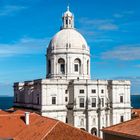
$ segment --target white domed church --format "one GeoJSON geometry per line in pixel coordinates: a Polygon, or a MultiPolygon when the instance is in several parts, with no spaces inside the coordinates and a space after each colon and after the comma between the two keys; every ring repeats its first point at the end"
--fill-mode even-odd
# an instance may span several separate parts
{"type": "Polygon", "coordinates": [[[130,87],[130,81],[122,80],[91,80],[90,75],[90,50],[85,39],[74,27],[74,15],[70,12],[68,7],[62,18],[63,24],[60,31],[52,38],[47,49],[46,59],[47,63],[47,72],[46,79],[40,79],[22,82],[14,83],[14,106],[17,107],[33,110],[39,113],[44,116],[48,116],[62,121],[70,124],[81,129],[85,130],[94,135],[101,136],[100,129],[115,124],[131,119],[130,87]]]}

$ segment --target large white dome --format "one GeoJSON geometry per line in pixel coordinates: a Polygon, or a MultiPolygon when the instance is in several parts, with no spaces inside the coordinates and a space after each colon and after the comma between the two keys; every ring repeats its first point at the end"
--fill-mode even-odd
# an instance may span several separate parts
{"type": "Polygon", "coordinates": [[[72,28],[66,28],[68,29],[63,29],[61,30],[57,33],[56,34],[52,39],[49,45],[49,48],[58,49],[63,48],[61,49],[68,47],[72,49],[80,49],[84,50],[83,49],[87,50],[89,49],[86,41],[84,38],[79,32],[72,28]]]}
{"type": "Polygon", "coordinates": [[[86,41],[82,35],[74,28],[74,18],[73,14],[69,11],[69,7],[68,6],[67,10],[62,17],[63,23],[59,32],[57,32],[51,40],[49,45],[47,49],[47,56],[46,54],[47,62],[47,78],[66,79],[90,79],[90,51],[86,41]]]}

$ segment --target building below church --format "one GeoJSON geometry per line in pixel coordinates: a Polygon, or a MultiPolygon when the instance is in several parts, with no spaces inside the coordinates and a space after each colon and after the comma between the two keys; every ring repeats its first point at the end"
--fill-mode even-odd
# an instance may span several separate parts
{"type": "Polygon", "coordinates": [[[112,125],[131,119],[130,87],[130,81],[122,80],[92,80],[90,77],[90,50],[85,39],[74,27],[74,15],[70,12],[69,7],[62,17],[63,23],[61,29],[51,40],[47,49],[46,59],[47,63],[47,74],[46,79],[42,79],[22,82],[14,83],[14,107],[20,107],[27,108],[33,110],[35,110],[42,115],[51,117],[73,125],[74,126],[85,130],[94,135],[101,136],[100,129],[112,125]]]}

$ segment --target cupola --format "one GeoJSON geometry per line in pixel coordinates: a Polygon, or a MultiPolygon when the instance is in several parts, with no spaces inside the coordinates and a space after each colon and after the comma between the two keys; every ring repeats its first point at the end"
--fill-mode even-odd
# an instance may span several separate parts
{"type": "Polygon", "coordinates": [[[70,11],[69,7],[68,5],[67,10],[63,15],[62,17],[63,21],[62,29],[73,28],[74,28],[74,16],[70,11]]]}

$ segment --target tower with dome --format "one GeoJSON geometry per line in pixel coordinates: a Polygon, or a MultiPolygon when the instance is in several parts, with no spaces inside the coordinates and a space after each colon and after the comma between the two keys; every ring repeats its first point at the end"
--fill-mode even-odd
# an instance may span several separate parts
{"type": "Polygon", "coordinates": [[[53,36],[48,46],[46,56],[47,68],[46,79],[38,79],[29,81],[21,82],[14,83],[14,106],[17,108],[22,108],[36,111],[43,116],[48,116],[62,121],[70,124],[74,126],[82,129],[94,135],[102,136],[100,129],[112,125],[131,119],[130,87],[130,81],[124,80],[92,80],[90,77],[90,49],[86,41],[82,35],[75,29],[74,24],[74,15],[70,11],[68,6],[66,13],[63,13],[61,30],[53,36]]]}
{"type": "Polygon", "coordinates": [[[61,29],[52,39],[47,49],[47,74],[47,78],[60,79],[90,79],[90,55],[89,48],[86,41],[82,35],[74,28],[74,18],[73,14],[69,11],[69,6],[67,10],[64,14],[62,18],[63,23],[61,29]]]}

